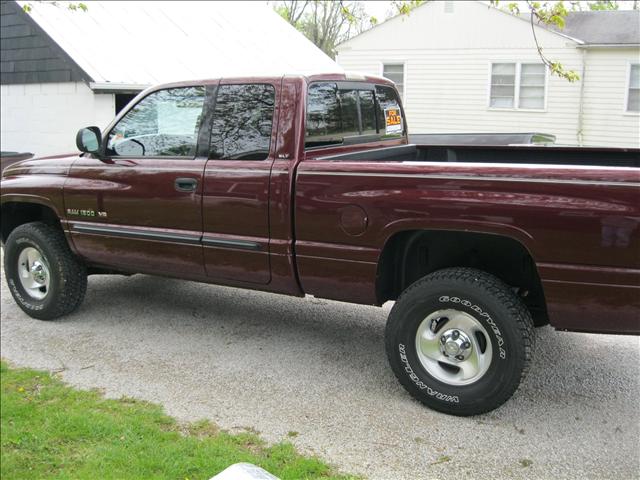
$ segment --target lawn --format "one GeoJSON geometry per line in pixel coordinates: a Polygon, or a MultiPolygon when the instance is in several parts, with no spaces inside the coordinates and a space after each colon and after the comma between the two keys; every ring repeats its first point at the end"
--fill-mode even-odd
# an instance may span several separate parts
{"type": "Polygon", "coordinates": [[[166,479],[186,480],[209,479],[233,463],[246,462],[258,465],[282,479],[346,479],[355,477],[339,475],[318,458],[301,456],[288,441],[269,446],[254,433],[230,434],[205,421],[184,425],[163,413],[161,406],[129,399],[112,400],[103,398],[98,392],[73,389],[48,373],[25,369],[15,369],[2,362],[0,374],[1,384],[1,450],[0,477],[8,479],[166,479]]]}

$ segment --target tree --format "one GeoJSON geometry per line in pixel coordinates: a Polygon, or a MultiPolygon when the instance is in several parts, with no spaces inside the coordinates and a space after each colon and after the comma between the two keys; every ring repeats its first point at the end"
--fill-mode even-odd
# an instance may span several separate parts
{"type": "Polygon", "coordinates": [[[361,2],[354,1],[290,0],[277,4],[275,9],[281,16],[300,31],[319,48],[331,57],[335,58],[335,46],[351,37],[369,28],[376,23],[376,19],[367,15],[361,2]]]}
{"type": "MultiPolygon", "coordinates": [[[[363,3],[358,1],[303,0],[288,0],[276,3],[275,9],[281,16],[302,33],[317,46],[332,58],[335,58],[335,47],[340,43],[378,24],[378,19],[366,13],[363,3]]],[[[396,1],[391,2],[392,15],[409,14],[411,10],[424,3],[424,0],[396,1]]]]}
{"type": "MultiPolygon", "coordinates": [[[[33,10],[34,3],[43,3],[50,4],[57,7],[60,5],[58,1],[54,1],[34,0],[34,2],[30,2],[24,3],[22,8],[25,13],[29,13],[33,10]]],[[[64,2],[65,5],[69,10],[76,11],[78,10],[87,12],[88,8],[86,4],[81,2],[64,2]]]]}

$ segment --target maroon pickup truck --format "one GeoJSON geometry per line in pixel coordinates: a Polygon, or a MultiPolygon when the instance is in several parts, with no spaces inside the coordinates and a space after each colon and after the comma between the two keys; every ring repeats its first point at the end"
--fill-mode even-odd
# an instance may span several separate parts
{"type": "Polygon", "coordinates": [[[14,300],[29,315],[46,321],[74,311],[82,303],[90,273],[146,273],[299,296],[308,295],[356,303],[378,305],[395,300],[386,328],[386,346],[390,365],[403,386],[416,398],[436,410],[458,415],[478,414],[498,407],[514,393],[532,361],[535,326],[550,324],[559,330],[640,334],[640,150],[521,146],[409,144],[404,111],[393,84],[381,78],[344,75],[209,80],[157,86],[139,95],[103,132],[94,126],[78,131],[77,146],[84,153],[23,161],[6,168],[2,180],[2,233],[5,275],[14,300]]]}

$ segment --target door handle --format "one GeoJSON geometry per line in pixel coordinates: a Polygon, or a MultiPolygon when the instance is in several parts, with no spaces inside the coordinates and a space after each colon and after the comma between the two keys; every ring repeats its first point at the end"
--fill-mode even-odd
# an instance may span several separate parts
{"type": "Polygon", "coordinates": [[[198,182],[198,180],[194,178],[177,178],[175,181],[175,189],[180,192],[192,192],[196,190],[198,182]]]}

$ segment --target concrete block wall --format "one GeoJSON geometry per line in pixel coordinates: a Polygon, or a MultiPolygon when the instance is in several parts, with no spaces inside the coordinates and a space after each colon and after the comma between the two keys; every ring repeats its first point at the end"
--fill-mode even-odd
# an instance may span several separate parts
{"type": "Polygon", "coordinates": [[[5,85],[0,86],[0,151],[10,151],[31,152],[38,156],[56,154],[76,151],[75,138],[78,129],[86,126],[95,125],[103,129],[115,116],[115,94],[95,94],[84,82],[66,82],[64,83],[44,83],[5,85]]]}

